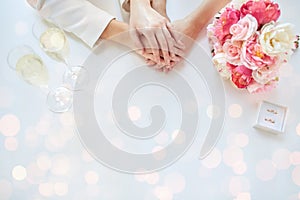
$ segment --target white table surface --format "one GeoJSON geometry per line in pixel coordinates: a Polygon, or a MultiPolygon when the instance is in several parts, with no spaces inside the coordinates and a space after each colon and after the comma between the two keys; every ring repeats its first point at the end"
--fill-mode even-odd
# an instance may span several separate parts
{"type": "MultiPolygon", "coordinates": [[[[38,17],[30,7],[24,1],[4,1],[1,7],[1,22],[2,26],[0,54],[1,58],[0,77],[0,200],[27,200],[60,199],[134,200],[177,199],[182,200],[215,199],[260,200],[300,200],[300,108],[299,104],[300,92],[300,60],[299,51],[294,54],[289,63],[282,72],[280,83],[276,89],[266,94],[252,95],[236,90],[228,83],[224,82],[226,97],[226,119],[222,136],[211,154],[203,160],[198,159],[201,145],[203,141],[203,134],[199,134],[196,140],[186,154],[178,161],[166,169],[147,175],[133,175],[117,172],[100,164],[89,155],[73,130],[75,126],[72,111],[61,114],[55,114],[49,111],[45,104],[45,94],[37,88],[24,83],[8,66],[6,59],[8,52],[15,46],[26,44],[30,45],[44,60],[49,70],[50,76],[50,87],[56,87],[60,85],[64,69],[62,64],[57,63],[45,55],[41,50],[31,31],[32,26],[38,17]],[[288,115],[285,133],[281,135],[275,135],[254,129],[259,104],[263,99],[288,107],[288,115]]],[[[299,0],[278,0],[282,11],[280,21],[293,23],[297,33],[300,33],[299,8],[300,4],[299,0]]],[[[171,19],[181,18],[195,7],[199,2],[191,0],[177,2],[170,0],[168,6],[171,19]]],[[[70,60],[74,63],[83,63],[91,51],[86,46],[69,36],[71,48],[70,60]]],[[[164,137],[156,138],[156,146],[163,145],[170,138],[172,133],[167,133],[164,137]]],[[[208,50],[207,39],[203,36],[198,40],[208,50]]],[[[118,145],[123,141],[117,140],[118,145]]],[[[207,108],[202,111],[206,112],[207,108]]]]}

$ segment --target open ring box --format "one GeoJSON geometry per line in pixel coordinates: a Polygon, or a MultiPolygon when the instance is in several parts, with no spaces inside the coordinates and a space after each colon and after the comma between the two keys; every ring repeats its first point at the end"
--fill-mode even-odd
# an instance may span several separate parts
{"type": "Polygon", "coordinates": [[[266,101],[262,101],[260,104],[259,112],[257,118],[256,125],[255,123],[254,128],[257,128],[271,133],[280,134],[284,133],[285,129],[285,125],[287,120],[287,107],[276,104],[266,101]]]}

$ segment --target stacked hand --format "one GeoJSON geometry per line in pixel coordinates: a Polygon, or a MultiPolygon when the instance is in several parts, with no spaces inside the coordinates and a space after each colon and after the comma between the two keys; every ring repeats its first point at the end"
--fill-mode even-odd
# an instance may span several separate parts
{"type": "MultiPolygon", "coordinates": [[[[145,57],[147,64],[155,66],[156,69],[167,72],[173,68],[181,59],[180,59],[183,55],[185,46],[179,39],[178,35],[168,18],[163,16],[151,7],[151,3],[149,0],[131,0],[130,9],[130,35],[134,42],[138,52],[145,57]]],[[[166,16],[165,8],[163,9],[158,9],[161,8],[157,3],[152,5],[153,6],[158,6],[157,10],[160,10],[162,14],[166,16]]]]}

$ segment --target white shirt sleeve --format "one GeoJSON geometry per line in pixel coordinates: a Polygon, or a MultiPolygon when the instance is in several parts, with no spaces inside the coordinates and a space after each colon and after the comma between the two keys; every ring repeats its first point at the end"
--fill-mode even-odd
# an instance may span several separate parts
{"type": "Polygon", "coordinates": [[[109,23],[115,17],[95,6],[87,0],[37,0],[36,8],[39,12],[41,16],[62,28],[68,32],[71,32],[85,42],[88,46],[93,47],[98,39],[109,23]]]}

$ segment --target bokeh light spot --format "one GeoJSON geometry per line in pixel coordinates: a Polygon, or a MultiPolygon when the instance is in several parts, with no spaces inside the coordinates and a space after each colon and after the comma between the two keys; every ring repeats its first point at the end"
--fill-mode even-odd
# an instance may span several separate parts
{"type": "Polygon", "coordinates": [[[141,111],[139,107],[135,106],[130,106],[128,109],[128,113],[129,117],[131,120],[132,121],[136,121],[140,119],[141,117],[141,111]]]}
{"type": "Polygon", "coordinates": [[[152,153],[153,157],[157,160],[162,160],[166,157],[167,153],[166,154],[165,148],[164,148],[161,146],[157,146],[153,148],[152,153]]]}
{"type": "Polygon", "coordinates": [[[173,173],[171,173],[165,176],[164,181],[164,185],[168,187],[172,192],[174,194],[176,194],[181,192],[185,189],[186,183],[185,177],[179,173],[175,172],[173,173]]]}
{"type": "Polygon", "coordinates": [[[38,184],[40,183],[45,179],[46,171],[44,171],[38,167],[38,165],[34,162],[28,165],[26,169],[27,173],[27,177],[26,179],[29,183],[34,184],[38,184]]]}
{"type": "Polygon", "coordinates": [[[299,123],[296,128],[296,132],[300,137],[300,123],[299,123]]]}
{"type": "Polygon", "coordinates": [[[45,171],[48,170],[52,167],[52,162],[50,158],[47,154],[41,154],[39,155],[38,155],[37,159],[36,163],[37,161],[37,165],[40,169],[45,171]]]}
{"type": "Polygon", "coordinates": [[[292,173],[292,179],[294,183],[298,186],[300,186],[300,166],[296,166],[293,170],[292,173]]]}
{"type": "Polygon", "coordinates": [[[18,147],[18,140],[14,137],[7,137],[4,142],[4,147],[9,151],[16,151],[18,147]]]}
{"type": "Polygon", "coordinates": [[[215,119],[219,117],[220,116],[220,112],[221,112],[219,107],[215,105],[209,105],[207,108],[206,112],[207,116],[211,119],[215,119]]]}
{"type": "Polygon", "coordinates": [[[146,181],[146,175],[148,174],[138,174],[144,171],[146,170],[139,170],[138,169],[137,174],[134,175],[135,179],[139,182],[143,182],[146,181]]]}
{"type": "Polygon", "coordinates": [[[300,165],[300,152],[298,151],[294,152],[293,151],[290,155],[290,160],[291,164],[296,165],[300,165]]]}
{"type": "Polygon", "coordinates": [[[242,161],[244,156],[243,151],[239,148],[235,146],[230,146],[225,149],[224,148],[223,155],[223,162],[227,165],[232,167],[236,163],[242,161]]]}
{"type": "Polygon", "coordinates": [[[232,166],[234,173],[240,175],[244,174],[247,170],[247,166],[245,162],[244,161],[241,161],[237,162],[232,166]]]}
{"type": "Polygon", "coordinates": [[[235,200],[251,200],[251,196],[250,193],[244,192],[240,193],[239,193],[236,198],[235,200]]]}
{"type": "Polygon", "coordinates": [[[215,168],[219,166],[222,160],[222,155],[220,151],[216,148],[214,148],[212,152],[201,162],[206,168],[211,168],[209,169],[215,168]]]}
{"type": "Polygon", "coordinates": [[[22,165],[18,165],[14,167],[12,171],[12,175],[14,179],[20,181],[24,180],[27,176],[27,172],[25,168],[26,167],[20,166],[22,165]]]}
{"type": "Polygon", "coordinates": [[[93,185],[97,184],[99,180],[99,176],[97,172],[93,171],[90,171],[86,172],[85,176],[85,180],[87,184],[92,185],[93,185]]]}
{"type": "Polygon", "coordinates": [[[68,191],[68,184],[64,182],[58,182],[54,184],[54,190],[55,194],[59,196],[63,196],[67,195],[68,191]]]}
{"type": "Polygon", "coordinates": [[[53,195],[54,191],[54,187],[53,183],[43,183],[39,184],[39,192],[42,196],[47,197],[49,197],[53,195]]]}
{"type": "Polygon", "coordinates": [[[241,106],[242,105],[237,104],[233,104],[229,106],[228,111],[230,117],[235,118],[239,118],[242,114],[243,110],[241,106]]]}
{"type": "Polygon", "coordinates": [[[84,149],[82,152],[82,160],[86,162],[90,162],[94,161],[94,159],[89,152],[84,149]]]}
{"type": "Polygon", "coordinates": [[[164,186],[158,186],[154,189],[154,193],[156,197],[160,200],[171,200],[173,199],[173,195],[169,188],[164,186]]]}
{"type": "Polygon", "coordinates": [[[243,148],[247,146],[249,142],[249,138],[248,135],[241,133],[236,135],[235,134],[234,140],[235,144],[240,147],[243,148]]]}
{"type": "Polygon", "coordinates": [[[273,179],[276,174],[277,171],[276,170],[275,165],[272,160],[262,160],[258,162],[256,166],[256,175],[260,180],[264,181],[268,181],[273,179]]]}
{"type": "Polygon", "coordinates": [[[9,137],[17,135],[20,129],[20,121],[17,116],[16,116],[12,114],[6,114],[8,115],[4,115],[0,120],[0,133],[1,131],[3,135],[9,137]]]}
{"type": "Polygon", "coordinates": [[[286,149],[279,149],[275,151],[272,156],[272,160],[275,165],[276,168],[280,170],[284,170],[289,168],[291,164],[290,161],[290,151],[286,149]]]}
{"type": "Polygon", "coordinates": [[[68,157],[64,155],[58,155],[53,158],[52,163],[51,171],[53,175],[67,175],[69,173],[70,169],[70,162],[68,157]]]}
{"type": "Polygon", "coordinates": [[[160,178],[158,173],[157,172],[153,172],[155,173],[147,174],[144,176],[144,179],[148,184],[153,185],[157,183],[158,183],[158,182],[160,178]]]}

